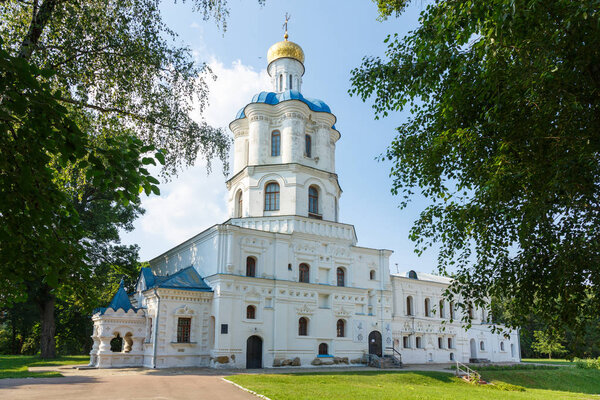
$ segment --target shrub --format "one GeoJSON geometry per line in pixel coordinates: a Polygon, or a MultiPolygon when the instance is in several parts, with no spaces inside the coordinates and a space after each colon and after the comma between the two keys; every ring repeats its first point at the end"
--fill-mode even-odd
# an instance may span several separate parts
{"type": "Polygon", "coordinates": [[[582,359],[576,358],[575,361],[575,365],[577,368],[586,369],[600,369],[600,356],[596,359],[591,358],[587,359],[582,359]]]}

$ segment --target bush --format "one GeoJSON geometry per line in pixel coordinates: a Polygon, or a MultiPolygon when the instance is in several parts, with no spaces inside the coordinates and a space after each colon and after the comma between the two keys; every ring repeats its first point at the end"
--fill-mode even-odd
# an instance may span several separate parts
{"type": "Polygon", "coordinates": [[[599,369],[600,371],[600,356],[596,359],[591,358],[587,359],[582,359],[576,358],[575,361],[575,365],[577,368],[586,369],[599,369]]]}

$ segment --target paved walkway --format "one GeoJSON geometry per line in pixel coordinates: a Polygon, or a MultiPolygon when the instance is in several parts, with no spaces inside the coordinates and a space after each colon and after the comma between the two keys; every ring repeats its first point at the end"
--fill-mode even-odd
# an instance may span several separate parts
{"type": "MultiPolygon", "coordinates": [[[[378,369],[367,367],[285,368],[253,370],[217,370],[206,368],[190,368],[153,370],[144,368],[98,369],[78,370],[68,366],[59,367],[39,367],[29,368],[33,371],[58,371],[65,376],[61,378],[40,378],[0,379],[0,400],[47,400],[51,399],[70,400],[139,400],[161,400],[165,399],[184,400],[190,399],[199,400],[227,399],[232,400],[257,400],[255,396],[223,380],[224,376],[242,373],[295,373],[357,371],[382,371],[378,369]]],[[[438,371],[452,373],[448,368],[450,364],[424,364],[422,365],[407,365],[398,371],[416,370],[421,371],[438,371]]]]}
{"type": "Polygon", "coordinates": [[[229,399],[234,400],[257,400],[257,397],[238,388],[222,379],[223,372],[202,369],[184,370],[173,369],[167,370],[131,369],[87,370],[76,370],[62,367],[58,370],[65,376],[61,378],[42,378],[0,379],[0,400],[47,400],[51,399],[70,400],[142,400],[161,400],[165,399],[184,400],[190,399],[203,400],[229,399]]]}

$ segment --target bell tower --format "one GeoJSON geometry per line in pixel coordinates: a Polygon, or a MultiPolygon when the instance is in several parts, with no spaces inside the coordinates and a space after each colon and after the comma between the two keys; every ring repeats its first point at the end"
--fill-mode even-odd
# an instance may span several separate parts
{"type": "Polygon", "coordinates": [[[284,40],[269,47],[267,70],[271,79],[271,91],[264,91],[254,96],[251,102],[238,112],[235,119],[229,126],[234,136],[234,158],[233,175],[227,182],[229,193],[229,210],[231,218],[254,218],[296,216],[338,222],[338,203],[341,191],[335,171],[335,146],[341,135],[335,128],[336,118],[326,103],[320,100],[306,97],[301,93],[302,80],[304,73],[304,53],[301,47],[288,39],[286,19],[284,40]]]}

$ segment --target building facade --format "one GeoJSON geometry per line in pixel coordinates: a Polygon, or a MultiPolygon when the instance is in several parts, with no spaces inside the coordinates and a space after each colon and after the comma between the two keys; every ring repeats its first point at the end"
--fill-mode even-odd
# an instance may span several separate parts
{"type": "Polygon", "coordinates": [[[359,247],[353,226],[339,221],[338,203],[342,192],[335,167],[335,146],[341,135],[335,128],[336,117],[325,102],[304,96],[301,91],[304,68],[304,54],[300,46],[287,40],[269,48],[267,69],[271,79],[271,91],[259,93],[239,112],[230,126],[234,139],[234,173],[227,182],[230,219],[208,229],[150,261],[150,268],[143,269],[133,294],[128,295],[122,286],[108,307],[97,310],[93,316],[94,328],[91,364],[100,367],[132,366],[163,367],[188,366],[209,366],[217,368],[258,368],[262,367],[364,364],[369,353],[381,357],[387,353],[400,355],[405,363],[440,363],[478,359],[494,361],[519,361],[518,335],[513,331],[508,338],[492,334],[486,316],[479,317],[468,331],[461,328],[457,311],[442,299],[442,293],[451,281],[441,277],[411,272],[405,276],[389,274],[390,250],[359,247]]]}

